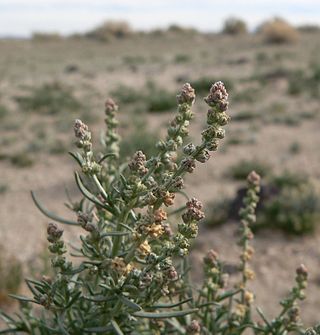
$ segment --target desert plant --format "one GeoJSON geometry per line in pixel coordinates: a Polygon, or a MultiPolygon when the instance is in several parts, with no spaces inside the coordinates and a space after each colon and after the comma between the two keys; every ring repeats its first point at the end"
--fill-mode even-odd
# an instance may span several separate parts
{"type": "Polygon", "coordinates": [[[18,103],[23,111],[28,111],[45,114],[57,114],[61,112],[72,112],[77,111],[81,108],[81,104],[74,95],[71,89],[65,86],[58,82],[44,84],[32,90],[30,95],[18,96],[14,98],[18,103]]]}
{"type": "Polygon", "coordinates": [[[255,171],[261,176],[265,177],[265,176],[269,175],[271,171],[271,167],[266,163],[258,160],[242,160],[231,166],[231,167],[228,172],[228,176],[235,180],[244,180],[249,173],[254,170],[255,171]]]}
{"type": "Polygon", "coordinates": [[[7,249],[6,251],[2,245],[0,248],[1,255],[0,260],[0,304],[1,304],[8,299],[8,293],[12,294],[16,294],[22,282],[22,266],[20,262],[13,256],[8,254],[7,249]]]}
{"type": "Polygon", "coordinates": [[[82,121],[76,120],[74,127],[79,152],[71,154],[79,165],[80,171],[75,173],[75,180],[83,196],[80,202],[71,202],[69,206],[74,212],[76,220],[65,219],[46,210],[32,192],[35,203],[41,211],[54,221],[75,226],[82,230],[78,247],[74,245],[72,255],[80,258],[77,262],[68,257],[62,229],[55,223],[48,223],[47,234],[55,275],[38,280],[25,280],[31,292],[31,297],[11,295],[24,304],[17,318],[2,312],[1,316],[9,326],[1,333],[58,334],[201,334],[238,335],[248,330],[255,334],[286,334],[304,331],[299,320],[298,301],[303,299],[308,273],[304,265],[297,268],[295,285],[286,299],[281,302],[282,312],[272,320],[268,320],[260,309],[261,322],[254,321],[251,312],[255,295],[247,288],[247,283],[254,278],[254,273],[250,266],[253,250],[249,243],[253,236],[250,226],[255,222],[255,209],[259,200],[260,176],[252,171],[247,178],[248,186],[240,212],[241,226],[240,280],[236,287],[227,287],[227,275],[217,253],[210,250],[204,260],[204,282],[200,288],[195,289],[189,279],[188,253],[192,242],[198,232],[198,223],[204,216],[201,202],[194,198],[188,198],[185,206],[172,209],[176,198],[181,192],[185,175],[194,171],[197,162],[204,163],[210,158],[210,151],[215,151],[225,132],[223,128],[228,122],[228,94],[222,82],[216,82],[205,99],[209,107],[206,126],[202,132],[200,145],[185,144],[189,123],[193,116],[191,109],[195,99],[194,89],[186,83],[177,97],[178,105],[177,114],[169,126],[166,138],[158,142],[156,156],[147,158],[142,151],[137,151],[128,164],[119,163],[119,138],[116,132],[116,114],[118,107],[111,99],[107,100],[105,109],[107,130],[102,138],[105,151],[97,158],[93,151],[91,133],[82,121]],[[183,157],[179,163],[175,161],[176,154],[183,145],[183,157]],[[43,307],[43,313],[31,308],[31,302],[43,307]],[[172,224],[175,220],[179,221],[176,228],[172,224]],[[182,213],[180,221],[176,216],[182,213]]]}
{"type": "Polygon", "coordinates": [[[320,218],[320,203],[319,194],[310,182],[305,178],[291,174],[287,174],[276,178],[271,182],[271,186],[275,191],[275,195],[266,200],[260,213],[257,228],[266,226],[284,230],[288,233],[299,235],[315,232],[314,231],[320,218]]]}
{"type": "Polygon", "coordinates": [[[231,17],[232,18],[228,18],[224,23],[222,31],[223,34],[236,35],[243,34],[247,33],[247,27],[246,22],[240,19],[231,17]]]}
{"type": "Polygon", "coordinates": [[[107,21],[90,31],[85,34],[86,37],[100,41],[107,41],[111,39],[109,38],[124,38],[130,36],[133,32],[130,26],[127,22],[123,21],[107,21]]]}
{"type": "Polygon", "coordinates": [[[24,151],[20,151],[15,153],[10,156],[10,162],[15,166],[20,168],[24,168],[32,166],[35,162],[33,158],[30,154],[30,153],[24,151]]]}
{"type": "Polygon", "coordinates": [[[286,21],[280,18],[275,18],[271,20],[264,23],[259,29],[261,32],[266,43],[270,43],[281,44],[288,43],[292,43],[297,41],[299,37],[298,31],[286,21]]]}
{"type": "MultiPolygon", "coordinates": [[[[288,234],[301,235],[310,234],[316,230],[320,216],[320,196],[318,191],[306,177],[301,175],[285,172],[283,174],[273,177],[262,186],[261,191],[261,198],[256,212],[257,216],[257,222],[252,225],[252,229],[258,232],[264,228],[281,230],[288,234]]],[[[236,196],[232,198],[221,199],[210,205],[210,212],[205,221],[207,225],[213,227],[223,223],[233,221],[237,219],[237,213],[240,208],[242,198],[245,193],[245,189],[241,186],[238,190],[236,196]]]]}
{"type": "MultiPolygon", "coordinates": [[[[213,81],[213,78],[207,77],[201,77],[199,78],[190,80],[191,83],[195,90],[199,93],[203,93],[207,92],[208,87],[210,87],[210,85],[213,81]]],[[[228,91],[232,91],[233,87],[233,83],[231,79],[224,78],[223,81],[228,91]]]]}

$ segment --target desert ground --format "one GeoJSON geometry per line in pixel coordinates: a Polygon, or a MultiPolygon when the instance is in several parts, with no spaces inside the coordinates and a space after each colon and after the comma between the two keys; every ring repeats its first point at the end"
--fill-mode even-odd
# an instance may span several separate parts
{"type": "MultiPolygon", "coordinates": [[[[199,89],[194,107],[195,117],[191,127],[190,141],[199,142],[207,111],[203,98],[207,94],[211,83],[217,80],[225,81],[230,97],[230,114],[232,118],[226,129],[226,137],[210,161],[198,167],[193,176],[188,176],[186,190],[188,194],[202,200],[206,205],[207,218],[211,217],[213,204],[235,196],[237,189],[246,182],[230,177],[230,169],[244,160],[261,164],[265,172],[263,184],[273,175],[292,172],[306,175],[315,189],[319,188],[320,168],[320,126],[319,82],[314,71],[320,76],[320,32],[303,33],[296,43],[279,45],[265,44],[259,35],[232,36],[176,32],[164,34],[143,34],[102,42],[83,38],[16,40],[0,40],[0,200],[1,226],[0,233],[1,247],[22,262],[25,276],[31,263],[43,273],[45,266],[38,260],[46,258],[46,224],[48,220],[35,207],[30,196],[30,190],[34,190],[47,208],[72,219],[74,214],[65,207],[67,188],[71,197],[76,200],[80,197],[75,186],[73,172],[77,167],[67,152],[74,151],[73,122],[76,117],[88,123],[93,135],[95,145],[99,148],[99,132],[104,130],[104,100],[112,95],[119,105],[119,132],[124,139],[123,156],[129,156],[137,149],[144,149],[150,153],[156,138],[165,136],[166,126],[175,114],[175,95],[184,82],[189,82],[199,89]],[[159,106],[159,97],[164,104],[159,106]]],[[[289,234],[277,229],[268,227],[257,232],[253,243],[256,251],[253,264],[257,275],[251,286],[258,294],[258,302],[270,317],[278,310],[278,301],[287,293],[294,281],[295,269],[302,261],[310,270],[310,284],[307,291],[308,299],[303,303],[302,313],[308,325],[319,321],[320,281],[320,231],[316,228],[314,232],[300,236],[289,234]]],[[[194,246],[192,256],[194,266],[201,274],[200,261],[209,248],[215,248],[229,267],[236,263],[239,252],[237,245],[237,221],[230,221],[214,227],[209,224],[201,224],[199,237],[194,246]]],[[[79,232],[76,228],[65,227],[69,241],[75,240],[79,232]]],[[[3,307],[9,308],[6,299],[3,307]]]]}

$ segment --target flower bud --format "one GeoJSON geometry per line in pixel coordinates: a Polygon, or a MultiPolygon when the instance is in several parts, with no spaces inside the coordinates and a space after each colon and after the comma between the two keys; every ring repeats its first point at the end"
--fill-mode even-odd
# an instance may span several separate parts
{"type": "Polygon", "coordinates": [[[177,96],[177,101],[179,104],[183,104],[186,103],[190,105],[193,104],[193,103],[195,99],[195,91],[191,86],[189,83],[185,83],[182,87],[181,91],[177,96]]]}

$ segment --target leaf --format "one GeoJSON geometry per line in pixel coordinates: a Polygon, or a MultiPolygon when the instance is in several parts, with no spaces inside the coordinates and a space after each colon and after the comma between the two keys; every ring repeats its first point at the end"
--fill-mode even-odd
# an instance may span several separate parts
{"type": "Polygon", "coordinates": [[[175,303],[167,304],[163,303],[165,304],[158,304],[150,307],[148,307],[153,309],[162,308],[170,308],[179,306],[188,302],[192,300],[192,298],[188,298],[188,299],[175,303]]]}
{"type": "Polygon", "coordinates": [[[238,290],[227,292],[219,296],[217,299],[218,302],[230,297],[231,297],[242,291],[242,289],[238,289],[238,290]]]}
{"type": "Polygon", "coordinates": [[[23,296],[13,294],[9,294],[10,297],[17,300],[24,302],[28,302],[39,303],[33,299],[23,296]]]}
{"type": "Polygon", "coordinates": [[[124,335],[124,334],[118,324],[115,320],[111,320],[111,324],[113,328],[117,334],[118,335],[124,335]]]}
{"type": "Polygon", "coordinates": [[[82,194],[89,200],[98,206],[103,208],[114,214],[114,213],[111,207],[103,203],[93,194],[84,186],[81,180],[80,175],[76,172],[75,171],[75,176],[76,182],[82,194]]]}
{"type": "Polygon", "coordinates": [[[53,220],[64,224],[73,225],[79,225],[77,222],[65,219],[60,217],[44,208],[40,203],[36,197],[34,192],[32,190],[31,192],[31,196],[37,208],[46,216],[53,220]]]}
{"type": "Polygon", "coordinates": [[[119,296],[119,297],[122,302],[128,307],[136,311],[140,311],[143,309],[140,306],[129,299],[122,295],[119,296]]]}
{"type": "Polygon", "coordinates": [[[204,303],[196,307],[200,308],[198,309],[212,305],[216,306],[220,306],[222,305],[218,303],[213,301],[209,301],[209,302],[204,303]]]}
{"type": "Polygon", "coordinates": [[[156,318],[154,319],[161,318],[167,318],[183,316],[196,312],[199,310],[196,308],[194,309],[189,309],[178,311],[165,312],[159,313],[147,312],[141,311],[133,313],[133,316],[137,317],[146,318],[156,318]]]}
{"type": "Polygon", "coordinates": [[[116,231],[109,231],[111,232],[106,232],[101,234],[100,236],[101,238],[111,236],[125,236],[129,234],[128,232],[116,231]]]}
{"type": "Polygon", "coordinates": [[[72,298],[69,302],[65,307],[65,309],[69,308],[80,296],[81,295],[81,291],[78,291],[72,298]]]}
{"type": "Polygon", "coordinates": [[[98,327],[85,328],[84,330],[85,332],[94,333],[104,333],[111,330],[112,328],[112,326],[108,326],[110,325],[106,326],[98,327]]]}
{"type": "Polygon", "coordinates": [[[16,328],[9,328],[11,329],[0,330],[0,334],[12,333],[13,332],[19,331],[22,329],[16,328]]]}
{"type": "Polygon", "coordinates": [[[173,327],[181,334],[185,334],[186,330],[176,319],[169,319],[165,321],[168,323],[173,327]]]}
{"type": "Polygon", "coordinates": [[[98,164],[100,164],[106,159],[110,157],[116,157],[116,154],[112,153],[108,153],[106,154],[101,158],[99,159],[98,164]]]}
{"type": "Polygon", "coordinates": [[[80,266],[76,268],[72,268],[71,270],[64,271],[63,274],[68,275],[73,275],[81,272],[86,269],[86,266],[83,264],[80,265],[80,266]]]}
{"type": "Polygon", "coordinates": [[[258,307],[256,309],[258,313],[263,320],[269,328],[269,329],[273,329],[272,328],[270,324],[264,314],[262,310],[258,307]]]}
{"type": "Polygon", "coordinates": [[[83,160],[79,153],[68,152],[70,156],[72,156],[76,161],[79,165],[81,167],[82,167],[83,161],[83,160]]]}
{"type": "Polygon", "coordinates": [[[65,328],[63,324],[62,315],[59,315],[58,318],[58,322],[59,328],[61,333],[65,335],[70,335],[66,329],[65,328]]]}

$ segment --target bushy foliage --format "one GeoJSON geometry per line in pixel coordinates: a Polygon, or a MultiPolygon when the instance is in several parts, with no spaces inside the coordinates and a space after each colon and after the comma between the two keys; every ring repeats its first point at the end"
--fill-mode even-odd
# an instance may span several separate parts
{"type": "Polygon", "coordinates": [[[41,85],[30,92],[30,95],[17,96],[15,99],[18,103],[23,111],[29,112],[34,112],[42,114],[50,114],[54,115],[62,112],[75,111],[79,110],[81,108],[81,104],[74,95],[72,91],[69,87],[65,86],[58,82],[54,82],[41,85]]]}
{"type": "Polygon", "coordinates": [[[228,18],[224,23],[222,31],[223,34],[236,35],[243,34],[247,33],[247,27],[246,22],[240,19],[231,17],[233,18],[228,18]]]}
{"type": "Polygon", "coordinates": [[[320,218],[320,203],[319,194],[314,188],[312,184],[305,178],[291,174],[288,174],[274,179],[271,185],[276,193],[264,202],[258,222],[259,226],[266,226],[284,230],[289,233],[299,235],[314,232],[315,229],[320,218]]]}
{"type": "Polygon", "coordinates": [[[86,37],[100,41],[107,41],[113,38],[124,38],[130,36],[133,32],[130,26],[127,22],[123,21],[108,21],[93,29],[93,30],[86,33],[86,37]]]}
{"type": "Polygon", "coordinates": [[[292,43],[297,41],[299,37],[298,31],[286,21],[280,18],[274,18],[274,19],[266,22],[258,29],[262,34],[265,42],[270,43],[281,44],[288,43],[292,43]]]}
{"type": "Polygon", "coordinates": [[[249,173],[254,170],[255,171],[261,176],[264,177],[270,174],[271,170],[271,168],[267,163],[257,160],[242,160],[231,166],[231,167],[228,172],[228,176],[235,180],[244,180],[249,173]]]}
{"type": "MultiPolygon", "coordinates": [[[[215,151],[225,134],[224,126],[229,122],[228,109],[228,94],[222,82],[216,82],[211,88],[205,101],[209,107],[206,124],[199,144],[185,143],[188,133],[189,124],[193,116],[192,108],[195,98],[195,90],[186,83],[177,97],[178,110],[168,129],[166,138],[157,142],[155,155],[147,158],[142,151],[137,151],[129,162],[123,164],[120,159],[116,115],[118,107],[111,98],[107,100],[105,110],[107,130],[101,140],[105,151],[97,155],[93,150],[91,132],[82,121],[76,120],[74,130],[79,151],[71,154],[79,165],[79,169],[75,174],[76,183],[83,197],[79,202],[71,202],[69,206],[77,219],[65,219],[47,210],[32,193],[33,199],[38,208],[53,221],[73,226],[81,231],[78,245],[72,246],[73,252],[69,251],[63,237],[63,230],[55,223],[48,223],[47,236],[54,274],[41,280],[26,280],[31,296],[11,295],[23,304],[19,315],[15,317],[1,313],[9,328],[1,333],[58,334],[186,334],[192,335],[207,334],[235,335],[250,331],[254,334],[291,334],[304,332],[299,316],[298,301],[304,299],[308,273],[304,265],[297,267],[294,286],[286,298],[281,302],[282,311],[269,321],[261,309],[257,309],[261,318],[258,322],[252,316],[255,297],[246,284],[256,276],[250,266],[253,250],[250,241],[253,237],[251,226],[256,221],[255,210],[259,199],[260,177],[256,172],[251,172],[247,179],[248,185],[240,212],[240,240],[239,282],[234,286],[227,286],[228,275],[217,252],[209,250],[203,261],[204,281],[198,288],[189,279],[188,255],[192,242],[197,237],[199,221],[204,218],[203,207],[199,200],[189,197],[184,207],[175,207],[175,200],[182,192],[185,174],[193,172],[198,163],[205,163],[210,157],[210,152],[215,151]],[[30,304],[35,304],[43,308],[41,313],[30,304]],[[183,157],[179,162],[175,159],[179,151],[183,157]]],[[[318,331],[309,329],[306,334],[318,331]]]]}
{"type": "Polygon", "coordinates": [[[0,250],[1,254],[0,261],[0,304],[1,304],[8,299],[7,293],[17,293],[18,290],[22,282],[22,266],[20,262],[16,258],[9,254],[1,245],[0,250]]]}
{"type": "MultiPolygon", "coordinates": [[[[265,228],[272,229],[279,229],[289,234],[301,235],[314,232],[318,224],[320,217],[320,194],[310,181],[306,177],[287,172],[283,174],[272,178],[263,185],[261,189],[261,198],[256,212],[257,216],[257,222],[252,225],[252,230],[257,231],[265,228]]],[[[241,187],[237,190],[237,194],[234,198],[224,199],[210,205],[211,213],[206,220],[206,224],[210,226],[215,226],[237,218],[237,214],[241,205],[241,199],[245,192],[245,188],[241,187]]]]}

